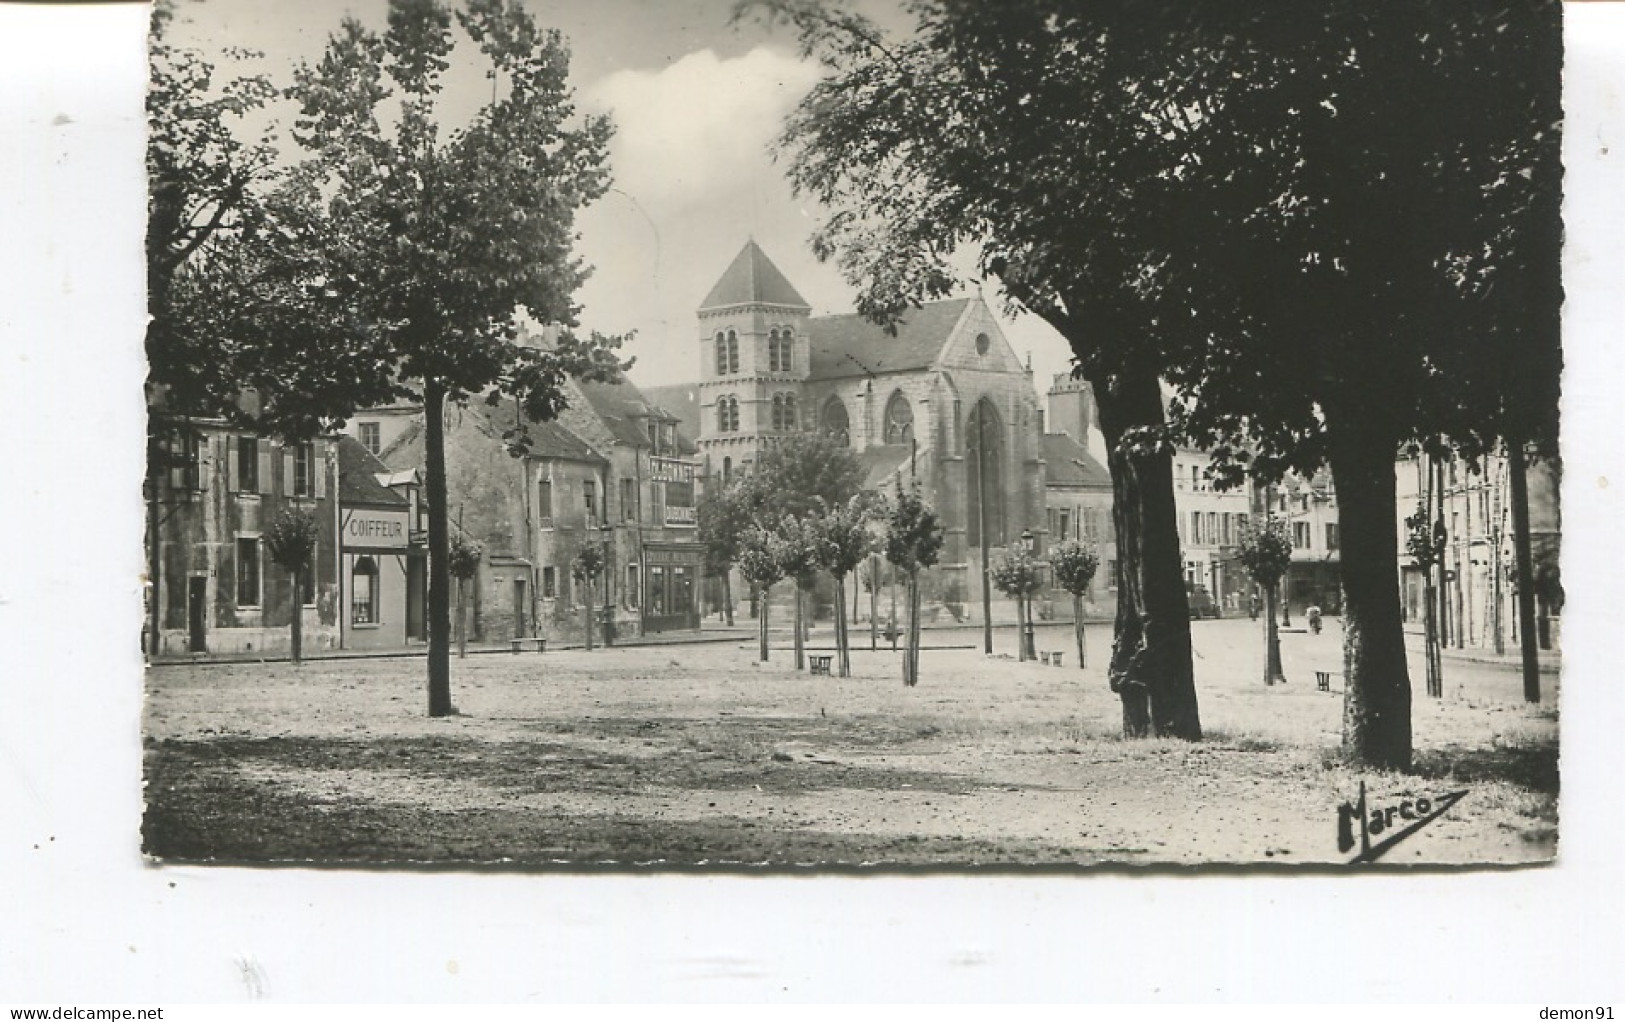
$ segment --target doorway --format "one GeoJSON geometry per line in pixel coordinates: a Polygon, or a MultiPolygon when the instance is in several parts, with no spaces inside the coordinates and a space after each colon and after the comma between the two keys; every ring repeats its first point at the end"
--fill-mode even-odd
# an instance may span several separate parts
{"type": "Polygon", "coordinates": [[[187,593],[188,619],[188,652],[201,653],[207,652],[206,639],[206,621],[209,579],[203,576],[192,576],[188,578],[187,593]]]}

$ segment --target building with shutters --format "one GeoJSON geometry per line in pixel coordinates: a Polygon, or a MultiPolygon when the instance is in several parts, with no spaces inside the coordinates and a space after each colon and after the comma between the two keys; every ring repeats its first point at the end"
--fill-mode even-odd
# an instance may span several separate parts
{"type": "MultiPolygon", "coordinates": [[[[445,431],[449,516],[452,529],[481,546],[483,557],[466,599],[469,639],[479,642],[505,642],[519,635],[579,643],[590,618],[596,643],[604,640],[606,622],[614,637],[699,628],[700,549],[696,539],[700,468],[692,440],[679,431],[677,418],[649,401],[633,383],[607,384],[565,380],[566,405],[556,421],[526,424],[522,446],[505,437],[522,423],[512,402],[448,409],[445,431]],[[578,554],[587,546],[598,548],[604,562],[604,575],[585,584],[571,573],[578,554]]],[[[346,429],[357,445],[379,436],[381,461],[392,471],[422,471],[426,464],[421,408],[393,407],[359,412],[346,429]]],[[[529,343],[549,344],[549,331],[528,335],[529,343]]]]}
{"type": "Polygon", "coordinates": [[[754,241],[748,241],[697,308],[699,382],[646,389],[650,401],[674,414],[696,437],[697,455],[707,478],[723,481],[748,468],[762,447],[793,431],[822,430],[841,437],[852,447],[865,471],[864,488],[884,491],[915,484],[945,522],[945,543],[938,566],[926,581],[926,602],[959,615],[978,614],[984,529],[990,558],[1029,531],[1039,551],[1048,547],[1040,413],[1030,369],[1024,367],[980,296],[933,302],[907,312],[892,334],[857,315],[813,316],[809,305],[754,241]]]}
{"type": "Polygon", "coordinates": [[[163,420],[153,434],[153,470],[146,483],[147,612],[142,647],[153,655],[255,653],[284,653],[289,650],[293,581],[265,550],[264,531],[284,510],[297,509],[315,514],[320,534],[300,600],[304,649],[311,652],[339,645],[334,491],[336,482],[335,444],[329,437],[295,445],[237,430],[217,421],[163,420]]]}

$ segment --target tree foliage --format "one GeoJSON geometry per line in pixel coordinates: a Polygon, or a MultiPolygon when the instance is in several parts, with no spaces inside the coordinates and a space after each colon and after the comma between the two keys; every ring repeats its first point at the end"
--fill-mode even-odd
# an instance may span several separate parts
{"type": "Polygon", "coordinates": [[[1243,522],[1238,548],[1238,558],[1249,573],[1262,587],[1273,587],[1290,566],[1293,547],[1286,523],[1273,519],[1260,526],[1250,522],[1243,522]]]}
{"type": "Polygon", "coordinates": [[[1052,549],[1050,556],[1050,567],[1058,587],[1075,596],[1082,596],[1088,593],[1099,566],[1099,558],[1095,551],[1074,541],[1068,541],[1052,549]]]}
{"type": "Polygon", "coordinates": [[[303,509],[294,508],[285,510],[275,518],[263,533],[263,541],[267,552],[278,566],[289,572],[304,571],[311,567],[311,561],[319,535],[319,525],[313,512],[303,509]]]}
{"type": "Polygon", "coordinates": [[[484,553],[481,545],[460,534],[451,539],[449,546],[448,571],[453,578],[465,582],[475,578],[484,553]]]}
{"type": "Polygon", "coordinates": [[[449,714],[448,532],[443,421],[445,407],[481,394],[493,405],[512,397],[533,422],[555,417],[566,404],[566,377],[608,382],[620,379],[619,338],[576,337],[574,293],[589,271],[572,252],[576,212],[607,190],[609,123],[604,117],[578,118],[568,83],[569,52],[559,32],[542,29],[516,0],[468,0],[455,10],[438,0],[392,0],[384,34],[346,16],[316,65],[300,64],[290,94],[299,107],[292,134],[309,155],[286,186],[289,215],[303,214],[291,243],[299,258],[286,260],[335,323],[356,323],[365,342],[356,351],[361,381],[424,402],[430,515],[429,713],[449,714]],[[457,43],[454,21],[483,57],[501,92],[462,126],[443,134],[435,103],[457,43]],[[517,315],[522,309],[537,321],[565,328],[550,343],[522,343],[517,315]]]}
{"type": "Polygon", "coordinates": [[[1018,544],[1013,544],[1003,552],[1001,560],[993,566],[990,575],[993,585],[1003,593],[1013,598],[1025,598],[1038,592],[1043,587],[1043,575],[1041,566],[1034,556],[1018,544]]]}

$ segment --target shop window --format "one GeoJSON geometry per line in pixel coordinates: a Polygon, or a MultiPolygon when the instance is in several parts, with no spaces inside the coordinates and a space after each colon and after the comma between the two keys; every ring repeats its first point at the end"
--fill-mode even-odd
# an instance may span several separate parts
{"type": "Polygon", "coordinates": [[[258,538],[239,537],[236,542],[236,603],[239,608],[259,607],[261,603],[261,571],[260,544],[258,538]]]}
{"type": "Polygon", "coordinates": [[[357,559],[352,567],[351,590],[351,624],[366,625],[379,623],[378,565],[369,555],[357,559]]]}
{"type": "Polygon", "coordinates": [[[660,616],[666,614],[665,568],[659,565],[650,567],[649,587],[648,594],[650,614],[654,616],[660,616]]]}
{"type": "Polygon", "coordinates": [[[689,567],[675,565],[672,569],[672,587],[671,614],[687,614],[693,610],[693,577],[689,567]]]}

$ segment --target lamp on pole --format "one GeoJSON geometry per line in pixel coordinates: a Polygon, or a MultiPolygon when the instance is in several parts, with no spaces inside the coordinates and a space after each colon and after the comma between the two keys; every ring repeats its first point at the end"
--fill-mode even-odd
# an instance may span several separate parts
{"type": "MultiPolygon", "coordinates": [[[[1037,660],[1034,626],[1031,605],[1032,594],[1028,592],[1021,595],[1018,599],[1018,614],[1022,616],[1022,632],[1025,659],[1037,660]]],[[[1023,548],[1029,556],[1036,556],[1036,540],[1030,528],[1025,528],[1020,536],[1023,548]]]]}
{"type": "Polygon", "coordinates": [[[613,527],[607,519],[601,525],[603,552],[603,586],[604,596],[603,619],[603,643],[605,647],[613,646],[614,638],[614,606],[612,593],[613,571],[612,553],[613,549],[613,527]]]}

